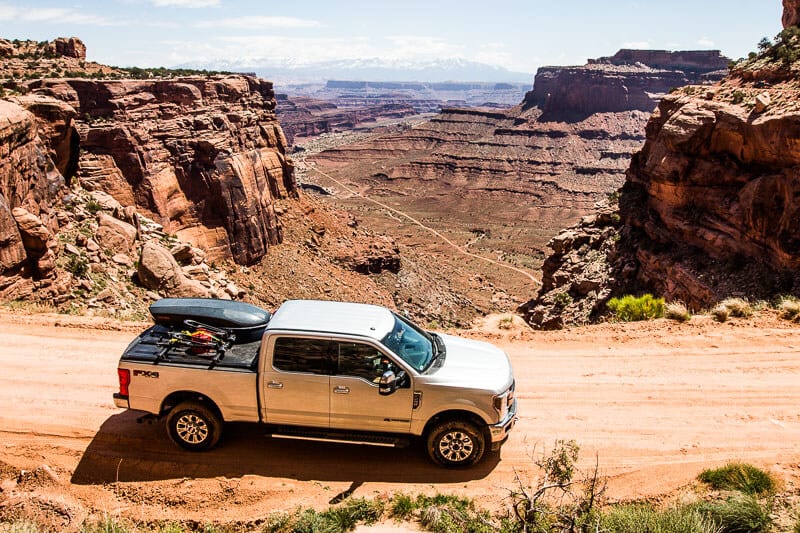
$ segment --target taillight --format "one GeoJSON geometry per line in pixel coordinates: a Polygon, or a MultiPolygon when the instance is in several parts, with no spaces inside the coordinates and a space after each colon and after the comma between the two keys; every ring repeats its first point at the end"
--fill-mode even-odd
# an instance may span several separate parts
{"type": "Polygon", "coordinates": [[[118,369],[119,387],[119,391],[120,395],[125,396],[129,396],[129,385],[131,380],[130,375],[130,370],[126,369],[118,369]]]}

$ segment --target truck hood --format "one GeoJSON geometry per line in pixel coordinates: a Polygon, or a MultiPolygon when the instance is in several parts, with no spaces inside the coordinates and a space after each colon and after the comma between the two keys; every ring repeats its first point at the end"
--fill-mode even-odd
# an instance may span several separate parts
{"type": "Polygon", "coordinates": [[[432,369],[425,377],[432,383],[492,391],[495,394],[500,394],[510,387],[513,381],[513,372],[510,362],[506,353],[491,344],[462,338],[444,334],[439,334],[446,347],[446,357],[444,363],[441,367],[432,369]]]}

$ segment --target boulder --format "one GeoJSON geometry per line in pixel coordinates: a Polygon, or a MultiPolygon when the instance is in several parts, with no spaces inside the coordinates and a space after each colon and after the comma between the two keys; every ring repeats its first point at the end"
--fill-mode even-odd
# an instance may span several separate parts
{"type": "Polygon", "coordinates": [[[137,270],[139,281],[145,288],[156,291],[162,296],[171,297],[209,297],[209,291],[198,282],[190,279],[186,276],[168,249],[153,241],[149,241],[143,246],[137,270]]]}
{"type": "Polygon", "coordinates": [[[100,245],[105,248],[115,253],[122,253],[127,254],[131,252],[134,243],[137,235],[136,228],[129,224],[104,213],[100,213],[98,217],[99,227],[97,233],[97,237],[100,245]]]}

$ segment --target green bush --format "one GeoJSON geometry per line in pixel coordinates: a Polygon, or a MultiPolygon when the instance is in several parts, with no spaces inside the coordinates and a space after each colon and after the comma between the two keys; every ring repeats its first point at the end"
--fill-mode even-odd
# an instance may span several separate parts
{"type": "Polygon", "coordinates": [[[761,494],[773,492],[776,487],[776,482],[770,474],[752,465],[746,463],[734,462],[719,468],[705,470],[698,476],[699,480],[718,490],[729,490],[738,491],[747,494],[761,494]]]}
{"type": "Polygon", "coordinates": [[[630,504],[612,507],[602,515],[600,530],[617,533],[717,533],[718,529],[715,523],[707,516],[695,508],[688,506],[682,506],[660,510],[649,504],[630,504]]]}
{"type": "Polygon", "coordinates": [[[646,294],[639,297],[628,295],[618,298],[613,298],[606,304],[616,320],[626,322],[646,320],[657,318],[664,317],[665,304],[663,298],[655,298],[650,294],[646,294]]]}
{"type": "Polygon", "coordinates": [[[396,519],[403,520],[411,516],[416,508],[414,500],[410,497],[404,494],[396,494],[393,498],[390,505],[390,516],[396,519]]]}
{"type": "Polygon", "coordinates": [[[697,505],[697,509],[713,521],[722,533],[765,533],[771,529],[771,519],[769,515],[769,509],[763,505],[752,495],[739,494],[721,502],[704,503],[697,505]]]}
{"type": "Polygon", "coordinates": [[[89,270],[89,265],[86,259],[76,255],[72,255],[65,266],[65,269],[76,277],[80,278],[85,276],[89,270]]]}

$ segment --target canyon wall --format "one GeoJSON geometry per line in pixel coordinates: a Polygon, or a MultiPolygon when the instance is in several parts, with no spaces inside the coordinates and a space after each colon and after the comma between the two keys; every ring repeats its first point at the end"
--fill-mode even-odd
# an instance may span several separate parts
{"type": "Polygon", "coordinates": [[[546,119],[553,120],[575,119],[601,112],[620,112],[628,110],[652,111],[663,96],[675,88],[722,78],[727,68],[728,60],[717,51],[696,51],[674,52],[651,50],[623,50],[612,56],[588,61],[587,65],[576,67],[542,67],[537,71],[533,90],[526,95],[525,107],[538,106],[544,113],[546,119]]]}
{"type": "Polygon", "coordinates": [[[347,107],[339,107],[335,102],[299,96],[290,96],[278,94],[277,99],[277,113],[288,144],[293,146],[295,139],[314,137],[321,134],[357,130],[366,125],[373,125],[380,120],[397,119],[418,114],[413,106],[406,102],[387,102],[378,104],[367,102],[360,102],[347,107]]]}
{"type": "Polygon", "coordinates": [[[281,241],[281,226],[273,206],[274,200],[294,194],[296,189],[291,161],[286,157],[286,143],[275,113],[275,101],[271,83],[244,75],[231,75],[146,81],[128,80],[115,81],[75,79],[47,79],[26,83],[29,94],[44,95],[63,101],[75,109],[79,118],[80,147],[84,151],[74,175],[86,189],[107,191],[124,205],[134,205],[141,212],[164,226],[165,230],[206,250],[210,258],[231,258],[242,264],[253,264],[264,256],[269,246],[281,241]]]}
{"type": "MultiPolygon", "coordinates": [[[[591,320],[606,312],[605,303],[611,296],[648,291],[671,300],[683,301],[692,310],[707,309],[725,298],[771,299],[781,295],[800,295],[800,110],[799,67],[784,50],[800,50],[800,43],[793,37],[734,67],[728,77],[714,87],[686,87],[664,98],[647,125],[645,146],[632,159],[619,199],[619,210],[586,221],[559,234],[550,244],[554,252],[546,261],[544,285],[537,298],[520,309],[534,325],[550,328],[591,320]]],[[[785,2],[784,23],[796,25],[797,2],[785,2]]]]}
{"type": "MultiPolygon", "coordinates": [[[[688,62],[667,52],[651,52],[630,58],[635,64],[622,65],[600,62],[582,67],[540,68],[534,87],[520,104],[508,109],[447,107],[429,121],[404,131],[380,134],[377,138],[333,148],[313,157],[313,161],[327,174],[350,183],[351,187],[422,219],[473,251],[535,271],[542,265],[546,243],[564,227],[593,212],[596,204],[623,185],[632,154],[641,148],[645,140],[645,126],[660,94],[702,76],[713,77],[721,62],[719,53],[683,53],[693,59],[694,73],[642,65],[638,60],[671,58],[675,66],[688,62]]],[[[522,302],[529,298],[531,287],[529,278],[499,270],[492,279],[522,302]]],[[[309,175],[320,186],[338,187],[319,174],[309,175]]],[[[506,302],[507,297],[497,296],[492,300],[506,302]]],[[[494,302],[485,307],[495,311],[494,302]]]]}

